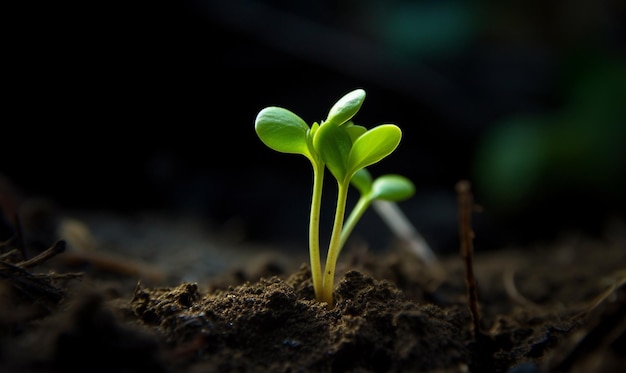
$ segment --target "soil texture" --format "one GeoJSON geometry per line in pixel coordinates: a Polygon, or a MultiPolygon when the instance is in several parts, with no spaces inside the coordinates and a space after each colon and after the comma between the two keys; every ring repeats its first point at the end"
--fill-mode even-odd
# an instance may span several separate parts
{"type": "Polygon", "coordinates": [[[477,313],[470,307],[466,277],[467,269],[460,254],[439,258],[440,269],[434,270],[399,242],[383,250],[370,250],[362,245],[348,245],[339,259],[333,309],[315,300],[305,247],[298,256],[269,248],[250,247],[221,238],[207,243],[202,224],[184,219],[162,219],[149,214],[131,218],[94,213],[68,213],[48,201],[35,200],[21,207],[18,215],[4,203],[3,241],[0,253],[0,372],[185,372],[496,372],[519,373],[586,372],[620,372],[626,364],[626,225],[620,220],[610,222],[602,236],[592,237],[572,231],[551,242],[539,242],[528,247],[508,247],[488,252],[474,251],[473,271],[476,277],[477,313]]]}

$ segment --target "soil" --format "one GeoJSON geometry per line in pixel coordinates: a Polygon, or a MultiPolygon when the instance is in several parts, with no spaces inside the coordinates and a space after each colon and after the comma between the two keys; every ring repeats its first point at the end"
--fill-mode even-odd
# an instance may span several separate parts
{"type": "Polygon", "coordinates": [[[236,235],[218,234],[197,219],[148,213],[122,216],[103,212],[65,211],[50,201],[33,199],[17,204],[3,194],[4,223],[0,262],[0,372],[379,372],[503,372],[514,373],[585,372],[617,372],[626,365],[626,224],[618,219],[609,223],[600,237],[565,231],[557,240],[520,247],[513,246],[487,252],[475,248],[472,268],[476,277],[477,313],[473,313],[469,303],[465,263],[459,254],[439,258],[440,269],[428,266],[399,241],[382,250],[373,250],[359,242],[348,245],[339,258],[334,307],[315,301],[305,247],[299,255],[277,248],[236,241],[236,235]]]}

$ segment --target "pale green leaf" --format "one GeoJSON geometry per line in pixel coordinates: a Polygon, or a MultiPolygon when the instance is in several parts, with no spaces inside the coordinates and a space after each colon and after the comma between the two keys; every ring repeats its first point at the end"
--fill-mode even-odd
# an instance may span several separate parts
{"type": "Polygon", "coordinates": [[[375,199],[385,200],[395,202],[406,200],[415,194],[415,187],[412,181],[403,176],[394,174],[382,175],[374,181],[372,187],[372,197],[375,199]]]}
{"type": "Polygon", "coordinates": [[[258,114],[255,121],[255,130],[258,136],[266,146],[279,152],[295,154],[301,154],[310,157],[311,155],[307,142],[309,127],[304,120],[289,110],[279,107],[271,107],[263,108],[258,114]]]}
{"type": "Polygon", "coordinates": [[[365,98],[365,91],[362,89],[357,89],[348,93],[338,100],[329,111],[327,118],[325,122],[340,125],[347,122],[349,120],[358,112],[365,98]]]}
{"type": "Polygon", "coordinates": [[[396,125],[390,124],[384,124],[371,129],[357,139],[354,143],[350,152],[347,166],[348,172],[353,173],[360,169],[376,163],[387,156],[394,151],[399,144],[402,134],[401,130],[396,125]]]}

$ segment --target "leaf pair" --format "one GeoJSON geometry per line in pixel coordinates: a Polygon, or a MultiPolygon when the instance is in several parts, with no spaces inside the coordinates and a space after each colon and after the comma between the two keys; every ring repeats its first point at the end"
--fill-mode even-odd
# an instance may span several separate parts
{"type": "Polygon", "coordinates": [[[323,161],[336,179],[347,183],[357,171],[379,161],[393,152],[398,145],[402,135],[401,130],[393,124],[384,124],[368,130],[364,127],[353,124],[350,120],[358,112],[365,98],[365,90],[357,89],[342,97],[330,110],[326,120],[320,126],[316,123],[310,128],[302,118],[287,109],[273,106],[265,108],[258,113],[255,124],[255,129],[258,136],[268,147],[279,152],[303,155],[313,162],[323,161]]]}

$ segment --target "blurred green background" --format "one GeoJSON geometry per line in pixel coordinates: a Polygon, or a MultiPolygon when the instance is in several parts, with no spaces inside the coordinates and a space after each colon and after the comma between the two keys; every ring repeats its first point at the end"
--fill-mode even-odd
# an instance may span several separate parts
{"type": "MultiPolygon", "coordinates": [[[[32,2],[11,5],[9,42],[4,54],[8,114],[3,122],[1,171],[30,193],[48,196],[65,206],[80,209],[113,209],[126,213],[148,208],[203,215],[219,226],[237,223],[245,239],[300,245],[305,242],[311,175],[306,159],[274,153],[262,145],[252,129],[257,111],[272,104],[291,109],[309,122],[323,120],[332,102],[357,86],[367,90],[367,98],[355,121],[368,127],[386,122],[398,123],[405,135],[396,153],[371,169],[373,174],[390,172],[408,175],[417,185],[417,195],[400,206],[437,251],[456,251],[458,246],[455,183],[463,178],[471,181],[476,200],[485,210],[475,216],[476,249],[496,248],[511,243],[548,239],[570,229],[598,235],[613,217],[624,218],[626,170],[626,3],[618,0],[582,1],[331,1],[187,0],[182,1],[32,2]]],[[[382,248],[390,242],[390,232],[371,211],[353,233],[382,248]]]]}

